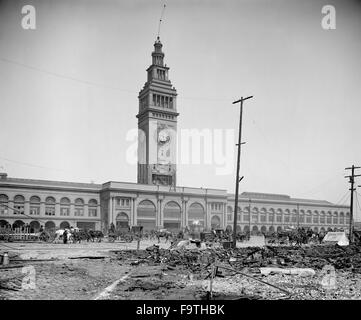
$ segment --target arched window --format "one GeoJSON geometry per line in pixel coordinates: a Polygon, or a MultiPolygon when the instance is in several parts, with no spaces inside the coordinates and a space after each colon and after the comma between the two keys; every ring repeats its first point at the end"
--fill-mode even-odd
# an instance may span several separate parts
{"type": "Polygon", "coordinates": [[[48,231],[54,231],[56,227],[55,228],[55,223],[52,221],[47,221],[45,224],[45,230],[48,231]]]}
{"type": "Polygon", "coordinates": [[[10,224],[5,220],[0,220],[0,228],[2,228],[10,226],[10,224]]]}
{"type": "Polygon", "coordinates": [[[289,224],[290,222],[290,211],[289,209],[285,209],[284,214],[284,223],[289,224]]]}
{"type": "Polygon", "coordinates": [[[268,221],[272,223],[275,222],[275,211],[273,208],[269,209],[268,220],[268,221]]]}
{"type": "Polygon", "coordinates": [[[282,218],[283,214],[282,209],[277,209],[276,216],[276,222],[278,223],[282,223],[282,218]]]}
{"type": "Polygon", "coordinates": [[[349,225],[350,223],[350,214],[348,211],[346,214],[346,224],[349,225]]]}
{"type": "Polygon", "coordinates": [[[227,219],[228,221],[232,221],[233,215],[233,208],[231,206],[227,206],[227,219]]]}
{"type": "Polygon", "coordinates": [[[70,200],[66,197],[62,197],[60,201],[60,215],[63,216],[69,216],[70,214],[70,200]]]}
{"type": "Polygon", "coordinates": [[[23,227],[25,224],[26,223],[21,220],[16,220],[13,224],[13,228],[15,229],[23,227]]]}
{"type": "Polygon", "coordinates": [[[325,212],[326,211],[321,211],[320,216],[320,224],[325,224],[326,223],[325,212]]]}
{"type": "Polygon", "coordinates": [[[125,228],[127,229],[129,226],[129,218],[127,214],[123,212],[119,213],[118,213],[116,217],[116,229],[119,230],[125,228]]]}
{"type": "Polygon", "coordinates": [[[181,209],[180,205],[176,202],[175,201],[171,201],[167,203],[166,204],[164,208],[164,220],[163,224],[164,228],[165,228],[170,231],[175,231],[180,229],[181,225],[181,209]]]}
{"type": "Polygon", "coordinates": [[[77,216],[84,216],[84,200],[80,198],[77,198],[75,201],[74,215],[77,216]]]}
{"type": "Polygon", "coordinates": [[[97,200],[93,199],[91,199],[90,201],[89,199],[88,206],[88,216],[91,217],[97,217],[97,210],[98,212],[97,208],[98,204],[97,200]]]}
{"type": "Polygon", "coordinates": [[[338,212],[336,211],[332,214],[333,216],[333,224],[338,224],[338,212]]]}
{"type": "Polygon", "coordinates": [[[267,222],[267,210],[264,208],[263,207],[260,211],[260,222],[267,222]]]}
{"type": "Polygon", "coordinates": [[[314,224],[318,224],[319,222],[319,212],[316,210],[315,209],[313,216],[313,222],[314,224]]]}
{"type": "Polygon", "coordinates": [[[220,219],[217,215],[213,215],[211,219],[211,228],[216,229],[216,228],[220,228],[221,224],[221,220],[220,219]]]}
{"type": "Polygon", "coordinates": [[[30,232],[33,233],[37,233],[39,231],[40,227],[40,223],[37,221],[31,221],[30,224],[30,232]]]}
{"type": "Polygon", "coordinates": [[[70,229],[70,223],[68,221],[64,221],[60,223],[60,229],[70,229]]]}
{"type": "Polygon", "coordinates": [[[55,216],[55,202],[56,204],[55,198],[51,197],[47,197],[45,203],[45,215],[50,216],[55,216]]]}
{"type": "Polygon", "coordinates": [[[326,220],[327,225],[331,225],[332,223],[332,215],[330,211],[327,213],[326,220]]]}
{"type": "Polygon", "coordinates": [[[296,224],[298,220],[298,213],[296,209],[293,209],[292,211],[291,220],[292,224],[296,224]]]}
{"type": "Polygon", "coordinates": [[[152,201],[148,200],[143,200],[138,204],[137,209],[137,224],[143,227],[145,231],[155,230],[156,228],[156,208],[152,201]]]}
{"type": "Polygon", "coordinates": [[[299,213],[299,221],[302,225],[305,221],[305,212],[304,210],[300,210],[299,213]]]}
{"type": "Polygon", "coordinates": [[[188,215],[189,225],[193,225],[191,224],[195,221],[199,221],[200,226],[204,226],[205,213],[204,209],[202,205],[198,203],[194,203],[189,207],[188,211],[188,215]]]}
{"type": "Polygon", "coordinates": [[[4,194],[0,194],[0,215],[7,215],[8,213],[8,200],[9,202],[8,196],[4,194]]]}
{"type": "Polygon", "coordinates": [[[339,223],[340,224],[344,224],[345,222],[344,216],[344,212],[340,212],[339,223]]]}
{"type": "Polygon", "coordinates": [[[252,211],[252,223],[258,223],[258,208],[256,207],[254,207],[252,211]]]}
{"type": "Polygon", "coordinates": [[[250,220],[249,208],[248,206],[244,208],[243,211],[243,221],[245,222],[249,222],[250,220]]]}
{"type": "Polygon", "coordinates": [[[18,195],[14,197],[14,214],[24,214],[24,209],[25,199],[22,195],[18,195]]]}
{"type": "Polygon", "coordinates": [[[30,215],[39,215],[40,213],[40,198],[37,196],[32,196],[30,199],[30,215]]]}
{"type": "Polygon", "coordinates": [[[306,215],[306,222],[307,224],[311,224],[312,222],[312,214],[311,210],[307,210],[306,215]]]}

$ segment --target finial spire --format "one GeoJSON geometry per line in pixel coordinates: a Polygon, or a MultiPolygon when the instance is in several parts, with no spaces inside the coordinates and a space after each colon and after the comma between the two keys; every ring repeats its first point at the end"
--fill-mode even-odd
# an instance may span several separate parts
{"type": "Polygon", "coordinates": [[[158,28],[157,41],[161,40],[160,39],[160,29],[162,20],[166,6],[164,3],[162,10],[161,15],[159,22],[158,28]]]}

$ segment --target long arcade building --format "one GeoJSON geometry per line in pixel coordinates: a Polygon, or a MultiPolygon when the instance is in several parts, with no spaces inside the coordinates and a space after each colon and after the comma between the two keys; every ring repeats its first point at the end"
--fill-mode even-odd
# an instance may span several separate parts
{"type": "MultiPolygon", "coordinates": [[[[24,223],[30,224],[34,229],[39,229],[41,224],[47,229],[75,226],[106,231],[112,221],[116,226],[124,226],[143,225],[146,230],[151,230],[160,227],[176,230],[191,224],[194,220],[198,220],[207,228],[233,228],[234,196],[223,190],[178,187],[174,190],[164,186],[149,185],[119,182],[109,182],[102,184],[91,184],[10,178],[3,173],[0,177],[0,203],[6,206],[0,206],[0,225],[11,224],[18,227],[24,223]]],[[[324,201],[292,198],[286,195],[255,193],[244,193],[240,196],[238,220],[239,231],[276,231],[289,226],[296,226],[310,227],[315,230],[342,229],[347,230],[349,222],[349,214],[348,207],[337,205],[324,201]]]]}
{"type": "MultiPolygon", "coordinates": [[[[190,225],[197,219],[206,229],[214,228],[233,229],[234,196],[225,190],[181,187],[176,186],[176,166],[175,159],[177,123],[178,114],[176,100],[177,94],[168,77],[169,68],[163,63],[164,55],[159,37],[155,42],[151,65],[147,70],[147,81],[139,94],[138,128],[145,134],[139,136],[138,151],[138,183],[116,182],[112,181],[102,184],[94,184],[13,178],[8,177],[6,173],[0,173],[0,227],[9,224],[17,227],[28,223],[35,231],[42,225],[47,229],[62,228],[72,226],[106,231],[111,223],[120,226],[142,225],[146,231],[161,228],[177,230],[190,225]]],[[[240,231],[277,231],[289,226],[298,226],[309,227],[317,231],[337,228],[347,230],[349,222],[349,208],[324,201],[292,198],[286,195],[244,192],[240,196],[238,214],[238,227],[240,231]]]]}

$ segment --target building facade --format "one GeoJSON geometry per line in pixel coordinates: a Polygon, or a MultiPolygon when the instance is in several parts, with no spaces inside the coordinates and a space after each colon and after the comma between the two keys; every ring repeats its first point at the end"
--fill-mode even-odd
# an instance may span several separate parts
{"type": "MultiPolygon", "coordinates": [[[[138,183],[116,182],[112,181],[102,184],[94,184],[11,178],[4,173],[0,175],[0,227],[10,224],[16,228],[28,223],[36,232],[42,224],[47,230],[74,226],[107,232],[111,223],[119,227],[141,225],[147,230],[165,228],[175,231],[191,225],[196,220],[206,229],[216,228],[233,229],[234,195],[228,194],[226,190],[180,187],[176,185],[176,142],[178,113],[176,103],[177,92],[170,82],[168,75],[169,68],[164,64],[164,55],[161,42],[157,37],[152,55],[152,64],[147,70],[147,81],[139,94],[138,128],[140,129],[138,148],[138,183]]],[[[350,217],[348,207],[340,206],[324,201],[291,198],[285,195],[254,193],[242,193],[239,200],[238,211],[238,230],[258,232],[277,231],[292,226],[308,227],[318,231],[330,229],[347,229],[350,217]]]]}
{"type": "MultiPolygon", "coordinates": [[[[118,182],[109,182],[102,184],[91,184],[23,179],[9,178],[3,173],[0,178],[0,226],[10,224],[16,227],[29,223],[36,231],[42,225],[47,229],[62,228],[72,226],[106,231],[111,223],[117,226],[127,226],[142,225],[145,230],[153,230],[159,228],[166,228],[174,231],[190,225],[197,219],[206,229],[220,228],[232,230],[234,213],[234,195],[228,193],[224,190],[192,188],[182,187],[170,188],[165,186],[118,182]]],[[[286,195],[255,193],[244,193],[240,195],[238,210],[238,230],[258,232],[278,231],[288,227],[299,227],[311,228],[316,231],[335,229],[348,230],[349,220],[349,207],[337,205],[324,201],[292,198],[286,195]]]]}

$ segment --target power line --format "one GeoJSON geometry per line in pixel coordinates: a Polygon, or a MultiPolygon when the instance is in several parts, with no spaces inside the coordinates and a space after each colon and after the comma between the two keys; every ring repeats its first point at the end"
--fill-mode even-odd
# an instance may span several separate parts
{"type": "Polygon", "coordinates": [[[77,82],[97,87],[107,88],[109,89],[121,91],[129,93],[138,93],[135,91],[129,90],[118,88],[120,87],[115,87],[107,85],[97,83],[68,76],[50,71],[49,71],[35,67],[21,63],[11,60],[4,58],[0,58],[1,61],[8,63],[16,65],[32,70],[50,75],[60,78],[77,82]]]}
{"type": "MultiPolygon", "coordinates": [[[[47,167],[29,163],[19,161],[7,158],[0,157],[1,160],[4,160],[13,163],[30,167],[43,169],[47,170],[51,170],[60,172],[69,173],[73,175],[73,173],[67,170],[57,168],[47,167]]],[[[91,181],[95,180],[92,178],[94,177],[86,176],[78,176],[91,181]]],[[[1,168],[5,169],[2,167],[0,167],[1,170],[1,168]]]]}
{"type": "MultiPolygon", "coordinates": [[[[111,86],[77,78],[61,74],[43,69],[32,66],[5,58],[0,57],[0,61],[11,64],[19,66],[35,71],[53,76],[59,78],[73,81],[85,84],[96,87],[105,88],[118,91],[125,92],[131,94],[138,94],[138,91],[131,90],[118,87],[111,86]]],[[[178,96],[178,99],[183,100],[181,99],[192,100],[217,101],[230,101],[226,98],[220,98],[198,97],[194,97],[178,96]]]]}
{"type": "Polygon", "coordinates": [[[338,205],[339,205],[344,202],[341,202],[346,200],[343,198],[348,197],[349,193],[347,191],[341,198],[340,200],[335,203],[338,205]]]}
{"type": "Polygon", "coordinates": [[[61,169],[42,166],[37,165],[19,161],[6,158],[0,157],[1,160],[6,160],[4,161],[12,162],[17,164],[26,165],[26,166],[38,168],[50,170],[63,171],[65,171],[61,169]]]}
{"type": "Polygon", "coordinates": [[[11,207],[4,203],[0,203],[0,206],[3,206],[7,208],[17,212],[21,215],[23,215],[27,217],[32,219],[33,220],[40,222],[46,223],[45,220],[40,219],[36,218],[33,216],[28,215],[23,212],[22,212],[19,210],[11,207]]]}

